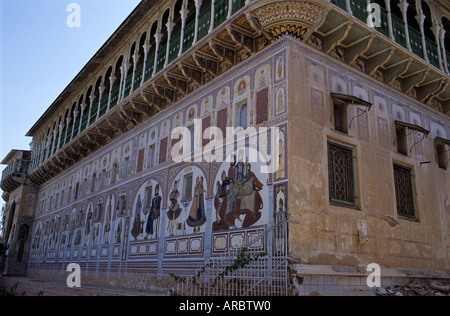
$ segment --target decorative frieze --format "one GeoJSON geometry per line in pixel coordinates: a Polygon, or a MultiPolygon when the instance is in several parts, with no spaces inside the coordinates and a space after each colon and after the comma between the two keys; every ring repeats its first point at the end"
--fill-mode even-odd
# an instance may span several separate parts
{"type": "Polygon", "coordinates": [[[279,38],[285,35],[290,35],[301,40],[305,39],[307,32],[320,22],[324,7],[313,2],[307,1],[285,1],[275,2],[271,1],[265,3],[250,12],[257,18],[257,19],[263,30],[275,38],[279,38]]]}

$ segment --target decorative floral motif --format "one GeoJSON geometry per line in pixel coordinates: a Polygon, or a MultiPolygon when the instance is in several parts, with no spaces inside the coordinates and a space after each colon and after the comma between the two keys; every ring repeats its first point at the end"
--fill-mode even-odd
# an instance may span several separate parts
{"type": "Polygon", "coordinates": [[[314,3],[307,1],[281,1],[283,2],[268,3],[256,8],[252,13],[257,19],[262,28],[276,38],[288,34],[302,40],[307,32],[307,31],[311,29],[317,21],[320,13],[324,8],[314,3]]]}

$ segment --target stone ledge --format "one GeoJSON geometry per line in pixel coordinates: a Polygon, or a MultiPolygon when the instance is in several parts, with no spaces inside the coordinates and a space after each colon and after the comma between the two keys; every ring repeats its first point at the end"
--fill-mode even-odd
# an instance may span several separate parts
{"type": "MultiPolygon", "coordinates": [[[[365,267],[336,266],[330,265],[317,265],[295,264],[289,265],[293,272],[292,276],[302,276],[306,275],[317,276],[331,276],[366,277],[369,273],[365,267]]],[[[426,270],[404,269],[385,269],[381,267],[381,277],[398,278],[412,278],[435,279],[450,279],[450,272],[446,271],[432,271],[426,270]]]]}

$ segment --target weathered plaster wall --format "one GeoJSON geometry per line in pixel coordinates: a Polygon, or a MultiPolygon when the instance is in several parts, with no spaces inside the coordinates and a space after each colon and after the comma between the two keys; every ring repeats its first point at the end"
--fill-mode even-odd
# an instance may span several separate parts
{"type": "MultiPolygon", "coordinates": [[[[416,101],[368,76],[324,55],[301,43],[292,41],[288,54],[288,81],[289,135],[294,135],[289,141],[289,193],[289,206],[291,219],[300,222],[290,224],[290,255],[302,264],[356,266],[365,266],[373,261],[383,268],[402,268],[445,271],[450,269],[450,195],[449,171],[437,168],[434,139],[438,134],[445,139],[450,135],[450,126],[448,118],[424,107],[416,101]],[[351,147],[354,151],[356,208],[334,206],[330,202],[327,144],[329,140],[351,147]],[[393,168],[393,163],[399,163],[412,168],[416,219],[408,219],[397,215],[393,168]],[[333,130],[333,102],[330,96],[331,92],[351,94],[374,104],[369,112],[358,117],[364,108],[348,105],[348,119],[351,124],[348,135],[333,130]],[[407,157],[396,153],[395,119],[417,124],[432,132],[426,139],[417,143],[407,157]],[[358,244],[358,229],[368,241],[358,244]]],[[[408,137],[408,148],[412,147],[423,136],[412,133],[408,137]]]]}

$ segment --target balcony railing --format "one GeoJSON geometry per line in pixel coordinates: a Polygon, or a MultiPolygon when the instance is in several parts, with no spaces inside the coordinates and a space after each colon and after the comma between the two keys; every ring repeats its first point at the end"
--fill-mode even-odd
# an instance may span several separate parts
{"type": "MultiPolygon", "coordinates": [[[[147,57],[146,63],[141,65],[134,70],[134,82],[133,79],[133,71],[126,77],[125,81],[122,85],[122,90],[118,84],[110,91],[105,90],[105,94],[101,100],[97,100],[93,103],[91,108],[87,107],[81,118],[79,117],[64,130],[64,134],[59,136],[59,146],[45,148],[36,154],[31,166],[32,171],[57,151],[62,148],[115,106],[124,98],[131,94],[145,82],[152,78],[155,74],[164,69],[165,65],[173,61],[179,56],[181,46],[182,44],[182,53],[191,48],[194,42],[195,33],[197,33],[197,41],[206,36],[210,32],[211,18],[211,7],[208,7],[198,16],[197,31],[195,29],[195,20],[186,25],[184,29],[180,32],[172,35],[169,41],[169,49],[168,60],[166,64],[167,50],[167,44],[160,47],[157,53],[147,57]],[[183,41],[181,44],[181,32],[183,32],[183,41]],[[154,71],[155,63],[155,54],[156,56],[156,72],[154,71]]],[[[226,21],[229,13],[230,0],[214,0],[214,29],[226,21]]],[[[231,0],[231,14],[235,13],[245,6],[245,0],[231,0]]]]}
{"type": "MultiPolygon", "coordinates": [[[[392,26],[395,42],[407,49],[411,46],[411,51],[416,55],[423,59],[426,59],[424,53],[422,34],[414,29],[408,26],[409,40],[410,38],[409,47],[407,40],[405,24],[403,20],[392,14],[392,26]]],[[[368,14],[367,9],[367,2],[360,0],[351,0],[350,3],[352,14],[362,22],[367,23],[368,14]]],[[[429,63],[437,68],[441,68],[439,60],[438,45],[432,40],[425,38],[426,46],[426,51],[429,63]]],[[[380,13],[381,23],[380,27],[376,27],[376,29],[386,36],[390,38],[389,29],[388,13],[386,9],[381,8],[381,15],[380,13]]],[[[440,69],[445,72],[445,71],[450,70],[450,53],[446,52],[446,58],[442,55],[442,65],[447,64],[447,69],[440,69]]],[[[337,0],[336,5],[342,9],[347,11],[346,0],[337,0]]]]}
{"type": "Polygon", "coordinates": [[[7,178],[12,175],[16,174],[20,175],[24,175],[28,174],[29,167],[30,165],[30,161],[26,160],[18,159],[16,159],[4,169],[2,173],[2,182],[7,178]]]}
{"type": "MultiPolygon", "coordinates": [[[[96,100],[91,107],[87,106],[81,118],[79,117],[70,125],[64,135],[60,135],[59,146],[49,146],[36,155],[31,168],[35,168],[68,143],[118,104],[124,98],[130,95],[144,83],[149,80],[167,65],[177,59],[180,54],[185,52],[193,46],[196,33],[198,41],[207,35],[211,28],[211,22],[213,22],[212,30],[218,27],[227,20],[229,13],[234,14],[245,6],[245,0],[214,0],[214,16],[211,20],[212,8],[208,7],[199,14],[196,28],[195,19],[187,24],[180,32],[173,34],[167,42],[159,47],[158,51],[147,57],[146,61],[129,74],[121,84],[117,80],[111,91],[105,90],[101,100],[96,100]]],[[[430,64],[440,68],[438,45],[429,39],[424,40],[427,47],[423,48],[423,38],[421,33],[408,26],[409,36],[409,44],[407,40],[405,23],[395,15],[389,15],[385,9],[381,8],[381,25],[375,28],[387,37],[394,38],[395,42],[407,49],[411,48],[411,52],[425,60],[425,51],[430,64]],[[392,34],[390,34],[390,25],[392,25],[392,34]]],[[[350,0],[351,13],[366,24],[368,15],[365,1],[358,0],[350,0]]],[[[450,70],[450,52],[441,55],[442,67],[447,63],[447,69],[440,69],[444,71],[450,70]]],[[[336,5],[343,10],[347,10],[346,0],[337,0],[336,5]]]]}

